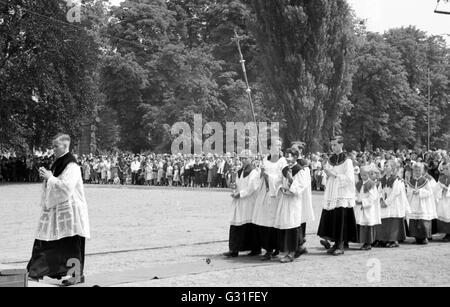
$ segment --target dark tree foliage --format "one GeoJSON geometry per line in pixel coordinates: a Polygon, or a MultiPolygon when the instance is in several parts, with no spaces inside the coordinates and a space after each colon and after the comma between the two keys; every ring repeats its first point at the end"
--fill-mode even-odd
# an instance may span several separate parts
{"type": "Polygon", "coordinates": [[[7,147],[25,150],[48,145],[49,139],[57,132],[64,131],[76,137],[80,134],[79,124],[92,107],[97,82],[94,76],[99,53],[95,41],[83,27],[74,27],[66,22],[67,9],[65,1],[44,1],[12,0],[6,5],[0,2],[0,144],[7,147]]]}
{"type": "Polygon", "coordinates": [[[316,150],[321,149],[322,145],[334,131],[340,128],[339,121],[341,113],[348,104],[347,95],[350,89],[351,82],[351,60],[353,56],[353,25],[348,4],[344,1],[328,1],[324,0],[314,1],[274,1],[254,0],[252,2],[257,18],[255,25],[258,45],[260,49],[268,85],[272,88],[273,94],[281,108],[287,123],[287,140],[301,140],[305,142],[308,150],[316,150]]]}
{"type": "Polygon", "coordinates": [[[428,108],[430,113],[431,147],[450,147],[450,51],[442,36],[430,36],[414,27],[392,29],[383,34],[370,33],[352,14],[346,0],[126,0],[117,7],[110,7],[105,0],[82,0],[81,23],[69,23],[66,15],[69,8],[64,0],[9,0],[0,2],[0,149],[30,150],[36,147],[46,147],[51,136],[60,131],[70,133],[76,141],[81,133],[81,126],[95,126],[98,151],[122,150],[168,152],[174,138],[169,131],[174,123],[184,121],[193,125],[193,114],[201,114],[205,122],[253,121],[236,44],[232,39],[237,31],[239,36],[255,107],[257,121],[279,122],[286,143],[299,140],[306,143],[308,151],[327,150],[328,138],[334,134],[343,134],[347,140],[348,149],[397,148],[427,145],[428,108]],[[428,106],[428,88],[430,92],[430,109],[428,106]]]}

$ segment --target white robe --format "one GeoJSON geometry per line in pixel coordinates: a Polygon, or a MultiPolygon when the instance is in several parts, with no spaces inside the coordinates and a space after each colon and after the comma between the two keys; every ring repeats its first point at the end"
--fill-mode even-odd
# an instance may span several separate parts
{"type": "Polygon", "coordinates": [[[432,184],[429,180],[424,187],[418,189],[419,193],[418,195],[414,195],[413,193],[415,189],[409,185],[407,185],[407,197],[410,205],[411,211],[408,215],[408,219],[419,220],[426,220],[430,221],[437,218],[436,206],[435,201],[434,194],[432,188],[432,184]]]}
{"type": "Polygon", "coordinates": [[[232,199],[232,212],[230,224],[233,226],[241,226],[247,224],[252,223],[255,204],[258,189],[261,183],[260,174],[260,170],[254,169],[248,176],[244,178],[244,172],[241,173],[241,176],[236,178],[236,191],[240,193],[240,199],[232,199]]]}
{"type": "MultiPolygon", "coordinates": [[[[437,201],[436,196],[434,192],[438,187],[438,185],[437,181],[432,177],[430,175],[428,179],[431,187],[432,194],[433,192],[434,198],[435,206],[437,206],[437,201]]],[[[436,208],[437,210],[437,207],[436,208]]]]}
{"type": "Polygon", "coordinates": [[[445,185],[440,182],[438,182],[434,188],[434,192],[437,204],[436,208],[437,208],[437,219],[445,223],[450,223],[450,187],[447,187],[447,192],[444,192],[444,189],[445,185]]]}
{"type": "Polygon", "coordinates": [[[406,214],[410,213],[410,208],[408,200],[406,194],[406,189],[403,181],[397,178],[394,183],[392,188],[385,186],[381,191],[381,195],[385,202],[388,208],[381,208],[381,219],[392,218],[406,218],[406,214]]]}
{"type": "Polygon", "coordinates": [[[43,189],[41,199],[41,206],[42,210],[36,235],[36,239],[43,241],[55,241],[67,237],[80,236],[90,239],[90,232],[88,210],[84,192],[80,167],[75,163],[70,163],[59,177],[52,176],[47,181],[43,183],[43,189]]]}
{"type": "MultiPolygon", "coordinates": [[[[289,196],[282,194],[280,198],[277,210],[275,222],[275,228],[283,230],[291,229],[300,227],[304,223],[314,221],[314,216],[312,204],[311,179],[309,168],[305,167],[296,174],[293,179],[293,183],[291,184],[289,190],[295,195],[289,196]]],[[[283,177],[284,185],[286,188],[288,185],[288,179],[283,177]]]]}
{"type": "Polygon", "coordinates": [[[263,162],[268,179],[269,192],[264,179],[261,180],[261,183],[257,193],[253,217],[253,224],[266,227],[274,227],[277,208],[281,194],[280,188],[282,187],[283,179],[282,171],[287,165],[287,160],[283,157],[274,163],[266,159],[263,162]]]}
{"type": "Polygon", "coordinates": [[[366,193],[364,193],[364,184],[363,184],[356,198],[362,202],[362,206],[356,206],[354,207],[356,222],[358,225],[365,226],[375,226],[381,224],[381,214],[379,196],[378,189],[376,185],[366,193]]]}
{"type": "Polygon", "coordinates": [[[306,176],[306,182],[310,184],[306,186],[306,188],[302,194],[302,224],[305,223],[315,222],[315,217],[312,200],[312,187],[311,183],[312,181],[310,169],[306,166],[303,171],[305,172],[304,176],[306,176]]]}
{"type": "Polygon", "coordinates": [[[326,179],[325,194],[323,208],[328,211],[333,210],[337,208],[353,208],[355,205],[355,180],[353,163],[351,159],[346,159],[346,161],[340,165],[332,166],[328,163],[326,167],[337,174],[337,177],[330,177],[326,179]]]}

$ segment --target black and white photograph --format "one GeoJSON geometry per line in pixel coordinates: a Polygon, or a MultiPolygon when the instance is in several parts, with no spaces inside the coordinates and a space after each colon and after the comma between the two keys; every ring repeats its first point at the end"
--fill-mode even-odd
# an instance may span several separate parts
{"type": "Polygon", "coordinates": [[[177,290],[169,296],[174,303],[246,303],[265,304],[276,301],[276,288],[345,287],[450,287],[450,0],[0,0],[0,287],[45,288],[139,287],[177,290]]]}

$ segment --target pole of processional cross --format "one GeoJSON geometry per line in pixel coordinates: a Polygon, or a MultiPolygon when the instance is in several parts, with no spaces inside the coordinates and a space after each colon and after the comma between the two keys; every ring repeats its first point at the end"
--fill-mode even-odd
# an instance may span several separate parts
{"type": "Polygon", "coordinates": [[[246,91],[249,102],[251,109],[253,120],[257,128],[257,133],[258,153],[262,150],[262,149],[259,136],[259,129],[255,114],[253,101],[251,93],[251,89],[249,85],[245,62],[242,51],[240,43],[240,41],[242,37],[238,35],[236,29],[234,31],[235,35],[232,39],[232,41],[236,42],[236,43],[240,57],[240,62],[242,67],[244,79],[246,86],[246,91]]]}

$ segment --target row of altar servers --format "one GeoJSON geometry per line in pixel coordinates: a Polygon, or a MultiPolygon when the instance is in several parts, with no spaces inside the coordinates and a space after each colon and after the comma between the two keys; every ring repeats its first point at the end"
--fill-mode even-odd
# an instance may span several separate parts
{"type": "MultiPolygon", "coordinates": [[[[328,214],[329,205],[334,193],[354,187],[354,198],[347,202],[352,204],[354,219],[347,216],[344,228],[346,232],[355,234],[346,236],[346,242],[362,243],[361,250],[369,250],[373,246],[396,247],[408,237],[414,237],[418,244],[426,244],[435,232],[445,234],[444,240],[450,241],[450,212],[449,165],[444,165],[444,170],[438,182],[425,174],[424,165],[417,163],[414,167],[413,175],[408,183],[396,176],[398,167],[394,161],[387,161],[384,176],[379,180],[375,178],[376,169],[372,166],[361,166],[361,179],[356,185],[350,159],[342,159],[346,162],[339,165],[327,165],[328,169],[337,172],[335,180],[327,180],[319,235],[322,235],[320,229],[332,227],[324,224],[330,221],[323,217],[328,214]]],[[[233,193],[231,222],[229,236],[229,252],[223,254],[228,257],[237,257],[240,251],[250,251],[250,256],[260,255],[262,247],[266,252],[263,259],[269,260],[275,258],[279,259],[283,262],[290,262],[307,252],[305,246],[306,225],[315,220],[312,198],[310,169],[306,166],[302,166],[297,151],[287,151],[286,158],[281,157],[276,161],[264,160],[261,168],[255,168],[244,160],[243,168],[239,171],[236,183],[236,188],[233,193]]],[[[323,236],[322,244],[326,247],[333,238],[323,236]]],[[[335,247],[332,253],[339,247],[335,247]]]]}

